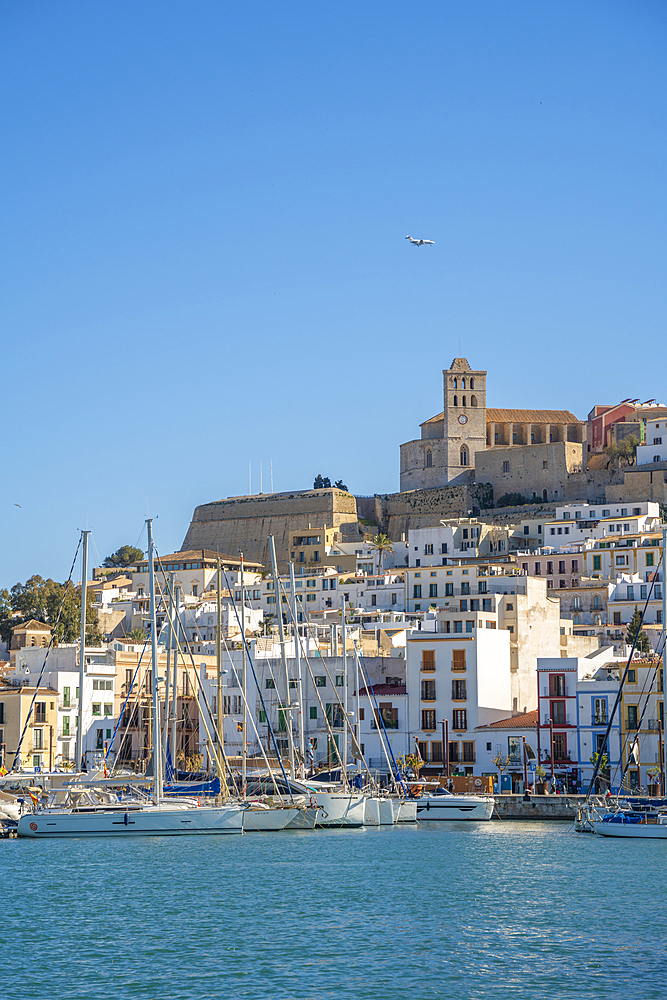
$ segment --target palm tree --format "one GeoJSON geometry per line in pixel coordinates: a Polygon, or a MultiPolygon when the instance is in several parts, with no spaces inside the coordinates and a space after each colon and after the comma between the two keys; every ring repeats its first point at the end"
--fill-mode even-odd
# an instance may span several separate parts
{"type": "Polygon", "coordinates": [[[384,552],[393,553],[394,549],[392,540],[385,534],[377,533],[372,540],[371,546],[378,554],[378,575],[380,575],[382,571],[382,563],[384,552]]]}

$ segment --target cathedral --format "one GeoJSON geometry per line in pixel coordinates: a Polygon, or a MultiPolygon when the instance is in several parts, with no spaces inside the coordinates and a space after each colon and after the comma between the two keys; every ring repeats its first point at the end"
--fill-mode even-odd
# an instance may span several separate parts
{"type": "Polygon", "coordinates": [[[425,489],[475,481],[475,456],[480,452],[563,442],[585,443],[586,437],[586,423],[578,420],[571,412],[562,410],[486,409],[486,370],[472,370],[466,358],[455,358],[449,369],[443,371],[443,411],[421,424],[421,438],[400,445],[400,491],[425,489]]]}

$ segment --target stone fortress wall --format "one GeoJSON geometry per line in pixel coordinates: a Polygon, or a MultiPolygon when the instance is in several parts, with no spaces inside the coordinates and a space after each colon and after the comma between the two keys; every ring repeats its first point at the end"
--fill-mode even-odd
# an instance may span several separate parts
{"type": "Polygon", "coordinates": [[[336,488],[268,494],[226,498],[196,507],[181,550],[204,548],[233,556],[242,551],[245,558],[262,563],[266,568],[270,568],[269,535],[274,534],[278,566],[281,572],[288,571],[289,555],[289,532],[320,527],[339,528],[342,540],[352,541],[359,537],[356,501],[353,495],[336,488]]]}

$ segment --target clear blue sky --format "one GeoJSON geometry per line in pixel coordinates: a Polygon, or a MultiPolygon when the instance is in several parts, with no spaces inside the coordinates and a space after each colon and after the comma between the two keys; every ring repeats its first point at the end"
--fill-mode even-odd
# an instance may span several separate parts
{"type": "Polygon", "coordinates": [[[276,489],[309,488],[318,471],[362,494],[398,490],[398,446],[441,407],[441,370],[461,351],[476,368],[488,368],[488,405],[569,408],[583,418],[594,403],[665,395],[666,76],[667,6],[662,0],[522,2],[223,2],[4,0],[0,10],[2,160],[0,168],[3,451],[0,587],[37,573],[65,579],[80,528],[89,524],[100,556],[139,538],[148,502],[161,552],[180,547],[195,504],[247,492],[249,459],[256,489],[261,458],[266,489],[271,458],[276,489]],[[434,247],[414,249],[403,238],[407,233],[436,240],[434,247]]]}

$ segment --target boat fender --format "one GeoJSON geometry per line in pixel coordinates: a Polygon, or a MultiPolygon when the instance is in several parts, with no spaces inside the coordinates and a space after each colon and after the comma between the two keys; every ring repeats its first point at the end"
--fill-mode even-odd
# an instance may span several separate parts
{"type": "Polygon", "coordinates": [[[126,812],[124,815],[124,825],[128,826],[129,824],[129,814],[126,812]]]}
{"type": "Polygon", "coordinates": [[[430,804],[429,800],[427,800],[426,805],[426,811],[430,811],[430,804]]]}

